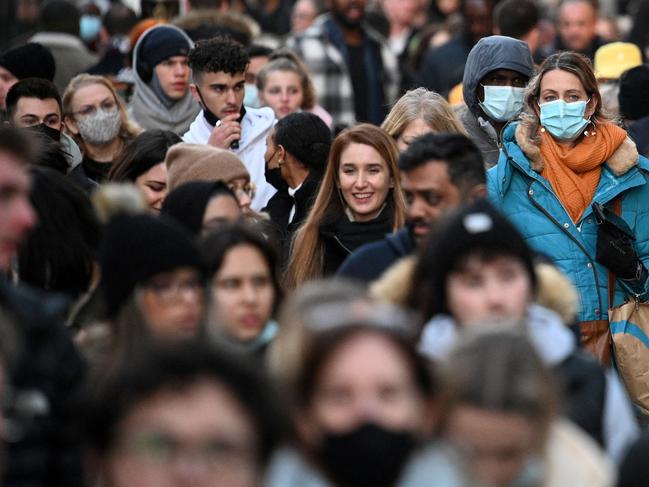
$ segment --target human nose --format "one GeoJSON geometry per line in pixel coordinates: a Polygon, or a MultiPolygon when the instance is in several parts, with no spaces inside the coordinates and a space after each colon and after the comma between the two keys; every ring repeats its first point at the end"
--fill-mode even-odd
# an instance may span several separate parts
{"type": "Polygon", "coordinates": [[[200,453],[201,452],[187,451],[178,454],[172,461],[172,476],[177,481],[177,485],[204,485],[203,482],[208,479],[210,472],[209,466],[200,453]]]}
{"type": "Polygon", "coordinates": [[[236,103],[236,95],[234,89],[229,89],[228,88],[226,98],[227,96],[227,102],[232,104],[236,103]]]}
{"type": "Polygon", "coordinates": [[[418,219],[426,217],[426,211],[424,203],[422,198],[415,195],[407,209],[410,219],[418,219]]]}
{"type": "Polygon", "coordinates": [[[244,302],[250,304],[254,304],[257,300],[257,290],[252,283],[246,283],[242,288],[242,297],[244,302]]]}
{"type": "Polygon", "coordinates": [[[289,95],[287,90],[283,90],[282,92],[281,90],[280,97],[281,101],[288,101],[289,95]]]}
{"type": "Polygon", "coordinates": [[[358,171],[355,181],[355,186],[358,188],[362,188],[366,186],[367,182],[367,178],[366,174],[362,171],[358,171]]]}
{"type": "Polygon", "coordinates": [[[237,195],[240,208],[241,208],[243,213],[247,215],[250,211],[250,208],[252,200],[248,194],[247,194],[243,191],[239,191],[237,195]]]}
{"type": "Polygon", "coordinates": [[[371,394],[366,394],[358,397],[355,402],[354,415],[355,422],[359,424],[367,422],[381,422],[381,413],[380,400],[375,396],[371,394]]]}
{"type": "Polygon", "coordinates": [[[490,309],[494,310],[502,308],[504,303],[507,298],[504,288],[502,284],[499,280],[495,279],[489,279],[486,284],[485,288],[486,292],[486,302],[490,308],[490,309]]]}

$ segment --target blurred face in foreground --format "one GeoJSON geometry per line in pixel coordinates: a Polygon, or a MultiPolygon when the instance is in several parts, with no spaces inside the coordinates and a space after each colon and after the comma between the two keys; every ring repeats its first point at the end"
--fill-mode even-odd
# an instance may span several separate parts
{"type": "Polygon", "coordinates": [[[226,387],[210,379],[200,379],[194,383],[177,388],[163,389],[144,399],[128,412],[119,424],[115,442],[107,456],[104,466],[105,485],[113,487],[254,487],[259,485],[259,469],[255,461],[256,443],[254,428],[246,411],[226,387]]]}
{"type": "Polygon", "coordinates": [[[195,336],[199,331],[204,304],[204,285],[201,275],[195,269],[184,267],[168,272],[157,274],[144,285],[138,287],[136,295],[141,312],[154,335],[159,338],[168,339],[186,339],[195,336]]]}
{"type": "Polygon", "coordinates": [[[530,278],[522,261],[516,257],[507,255],[497,255],[486,259],[479,255],[469,254],[460,268],[450,273],[446,281],[448,307],[455,321],[462,326],[471,326],[482,322],[503,319],[507,321],[518,321],[524,318],[532,298],[532,288],[530,278]]]}
{"type": "MultiPolygon", "coordinates": [[[[477,479],[486,485],[494,487],[506,487],[521,475],[527,461],[539,450],[538,446],[543,435],[538,423],[523,415],[513,412],[492,411],[467,405],[457,405],[449,416],[446,428],[446,437],[468,453],[473,472],[477,479]]],[[[528,485],[541,485],[541,483],[528,485]]]]}
{"type": "Polygon", "coordinates": [[[249,342],[257,338],[264,329],[272,314],[275,298],[275,289],[273,283],[272,272],[262,253],[255,246],[248,244],[242,244],[231,248],[227,252],[220,268],[214,277],[212,285],[212,292],[213,300],[216,311],[215,319],[223,328],[223,332],[234,341],[241,342],[249,342]]]}
{"type": "Polygon", "coordinates": [[[411,366],[401,351],[387,338],[378,333],[361,332],[351,336],[338,346],[326,360],[319,373],[310,410],[308,414],[314,431],[340,433],[351,430],[364,423],[371,422],[392,430],[403,430],[423,434],[425,422],[425,398],[416,385],[411,366]]]}

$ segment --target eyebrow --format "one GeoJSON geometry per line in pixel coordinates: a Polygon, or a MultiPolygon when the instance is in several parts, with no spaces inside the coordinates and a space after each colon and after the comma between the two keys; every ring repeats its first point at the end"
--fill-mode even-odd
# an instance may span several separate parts
{"type": "Polygon", "coordinates": [[[221,89],[226,88],[231,86],[234,87],[244,84],[245,84],[245,79],[240,81],[239,81],[233,85],[229,85],[224,83],[214,83],[209,85],[210,88],[219,88],[221,89]]]}
{"type": "MultiPolygon", "coordinates": [[[[109,96],[107,96],[99,102],[99,104],[103,104],[107,102],[115,102],[116,104],[116,100],[113,98],[109,96]]],[[[84,107],[95,106],[91,103],[87,103],[87,104],[82,105],[82,109],[84,107]]]]}
{"type": "MultiPolygon", "coordinates": [[[[39,115],[31,113],[27,113],[20,116],[21,119],[28,117],[33,117],[37,118],[40,116],[39,115]]],[[[61,118],[60,117],[60,115],[54,111],[43,116],[43,118],[48,118],[54,116],[61,118]]]]}

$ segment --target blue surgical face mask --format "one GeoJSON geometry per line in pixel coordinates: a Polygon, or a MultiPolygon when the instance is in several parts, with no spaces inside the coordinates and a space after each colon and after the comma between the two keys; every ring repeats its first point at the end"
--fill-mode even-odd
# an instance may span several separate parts
{"type": "Polygon", "coordinates": [[[90,15],[82,15],[80,19],[80,36],[83,40],[88,42],[96,39],[99,35],[101,28],[102,24],[101,20],[98,16],[90,15]]]}
{"type": "Polygon", "coordinates": [[[479,105],[487,116],[493,120],[501,122],[505,122],[511,119],[519,113],[523,106],[525,88],[514,87],[510,86],[488,86],[482,85],[484,90],[484,101],[480,102],[479,105]]]}
{"type": "Polygon", "coordinates": [[[556,100],[539,105],[540,109],[540,121],[542,126],[549,131],[552,136],[560,140],[573,140],[581,134],[590,121],[584,118],[586,107],[590,99],[586,101],[580,101],[568,103],[563,100],[556,100]]]}
{"type": "Polygon", "coordinates": [[[243,104],[246,106],[254,108],[260,108],[262,105],[259,99],[257,86],[254,84],[250,84],[246,83],[245,86],[245,92],[243,104]]]}

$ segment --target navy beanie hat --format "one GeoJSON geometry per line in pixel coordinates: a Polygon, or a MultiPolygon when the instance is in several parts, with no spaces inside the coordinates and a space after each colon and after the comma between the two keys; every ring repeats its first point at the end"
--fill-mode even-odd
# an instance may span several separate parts
{"type": "Polygon", "coordinates": [[[40,44],[36,43],[28,43],[9,50],[0,55],[0,66],[4,68],[15,76],[19,80],[30,78],[40,78],[53,81],[55,74],[55,61],[53,56],[49,50],[40,44]]]}
{"type": "Polygon", "coordinates": [[[184,33],[178,29],[173,27],[163,25],[159,25],[152,28],[144,37],[139,46],[137,61],[137,71],[142,80],[148,83],[152,78],[154,67],[163,61],[173,56],[187,56],[191,48],[191,42],[184,33]]]}

